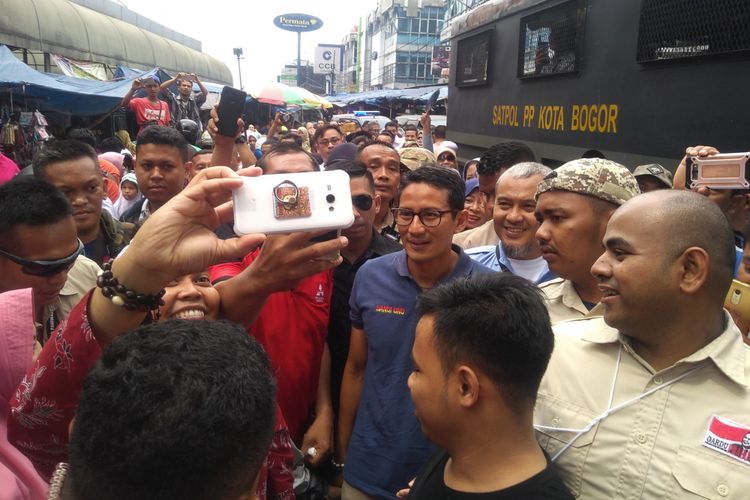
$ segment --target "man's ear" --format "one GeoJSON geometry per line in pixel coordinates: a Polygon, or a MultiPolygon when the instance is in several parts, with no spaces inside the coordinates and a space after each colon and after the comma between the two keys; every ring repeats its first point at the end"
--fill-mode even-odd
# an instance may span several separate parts
{"type": "Polygon", "coordinates": [[[708,278],[710,263],[710,257],[704,249],[699,247],[690,247],[683,252],[678,258],[676,262],[680,289],[683,293],[693,294],[700,290],[705,284],[708,278]]]}
{"type": "Polygon", "coordinates": [[[382,200],[379,194],[375,194],[373,198],[373,206],[375,210],[375,213],[379,213],[382,201],[382,200]]]}
{"type": "Polygon", "coordinates": [[[465,228],[468,218],[468,211],[464,209],[459,211],[456,217],[456,233],[461,231],[465,228]]]}
{"type": "Polygon", "coordinates": [[[458,400],[460,405],[465,408],[469,408],[473,406],[478,402],[480,394],[480,388],[479,379],[476,373],[471,367],[464,365],[460,365],[455,370],[455,376],[454,380],[457,385],[458,393],[458,400]]]}

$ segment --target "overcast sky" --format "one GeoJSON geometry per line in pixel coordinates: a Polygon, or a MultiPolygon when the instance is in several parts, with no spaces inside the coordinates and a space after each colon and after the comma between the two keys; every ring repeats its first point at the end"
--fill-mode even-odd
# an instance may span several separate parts
{"type": "Polygon", "coordinates": [[[201,41],[204,52],[224,62],[232,71],[235,87],[239,87],[237,61],[233,53],[233,47],[243,47],[245,60],[241,60],[242,79],[245,90],[256,88],[269,81],[275,81],[285,64],[293,64],[296,58],[297,44],[297,33],[281,30],[272,23],[277,15],[291,13],[304,13],[319,17],[323,22],[323,27],[315,31],[302,33],[302,59],[313,60],[315,47],[319,44],[340,44],[345,35],[378,5],[376,0],[209,0],[198,2],[167,0],[120,0],[122,4],[134,11],[177,31],[201,41]]]}

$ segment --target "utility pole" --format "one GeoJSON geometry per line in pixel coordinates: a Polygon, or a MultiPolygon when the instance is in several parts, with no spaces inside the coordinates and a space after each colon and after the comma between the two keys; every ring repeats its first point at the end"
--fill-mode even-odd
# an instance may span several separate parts
{"type": "Polygon", "coordinates": [[[301,32],[298,31],[297,34],[297,87],[301,87],[303,80],[302,76],[301,57],[301,32]]]}

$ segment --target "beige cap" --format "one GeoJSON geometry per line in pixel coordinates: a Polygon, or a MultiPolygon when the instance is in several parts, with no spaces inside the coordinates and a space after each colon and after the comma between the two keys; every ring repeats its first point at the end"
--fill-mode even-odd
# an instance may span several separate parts
{"type": "Polygon", "coordinates": [[[595,197],[619,206],[640,193],[640,189],[634,176],[626,167],[610,160],[595,158],[573,160],[566,163],[549,174],[541,181],[537,189],[536,197],[547,191],[558,190],[567,191],[595,197]]]}

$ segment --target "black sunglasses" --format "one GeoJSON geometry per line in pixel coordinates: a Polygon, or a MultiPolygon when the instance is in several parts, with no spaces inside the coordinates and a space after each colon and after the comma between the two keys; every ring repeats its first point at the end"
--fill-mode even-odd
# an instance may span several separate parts
{"type": "Polygon", "coordinates": [[[46,277],[53,276],[69,269],[73,266],[77,258],[84,251],[84,246],[80,239],[78,239],[78,248],[71,254],[61,259],[53,260],[29,260],[4,251],[0,249],[0,254],[17,264],[22,265],[21,269],[24,274],[35,276],[41,276],[46,277]]]}
{"type": "Polygon", "coordinates": [[[356,195],[352,196],[352,203],[358,210],[367,211],[371,209],[373,204],[373,200],[372,196],[365,194],[356,195]]]}

